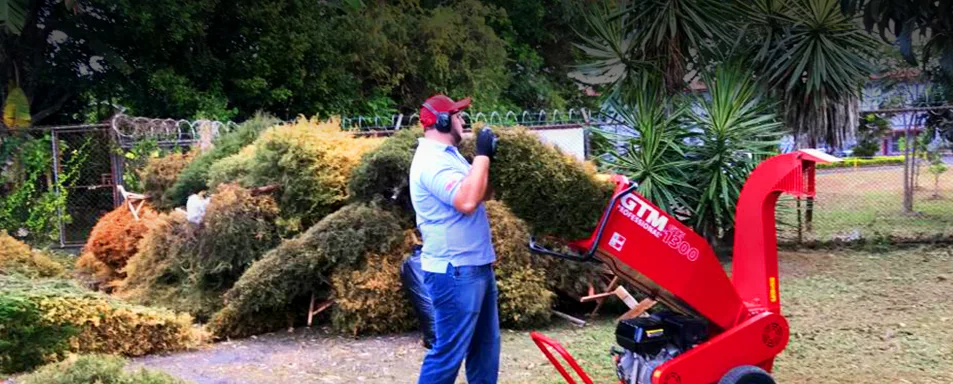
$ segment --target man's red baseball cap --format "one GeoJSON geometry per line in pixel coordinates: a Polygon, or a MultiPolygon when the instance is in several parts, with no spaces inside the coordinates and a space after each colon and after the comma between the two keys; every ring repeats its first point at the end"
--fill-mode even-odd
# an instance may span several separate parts
{"type": "MultiPolygon", "coordinates": [[[[468,108],[471,102],[471,98],[467,97],[458,101],[453,100],[447,96],[440,94],[429,97],[424,103],[428,104],[439,113],[442,112],[454,113],[462,110],[468,108]]],[[[425,107],[421,106],[420,113],[420,122],[422,126],[427,127],[434,125],[436,122],[436,117],[430,110],[425,107]]]]}

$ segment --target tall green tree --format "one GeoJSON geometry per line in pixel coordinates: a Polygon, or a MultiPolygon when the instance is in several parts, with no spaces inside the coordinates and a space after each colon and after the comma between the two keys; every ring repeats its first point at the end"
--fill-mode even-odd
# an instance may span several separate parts
{"type": "Polygon", "coordinates": [[[17,114],[30,114],[30,120],[18,119],[24,124],[38,124],[56,113],[81,90],[89,87],[97,78],[89,69],[98,62],[117,59],[113,51],[104,46],[93,31],[79,29],[75,27],[79,19],[89,16],[86,9],[76,0],[6,0],[0,5],[0,81],[4,85],[0,90],[6,109],[16,104],[17,114]]]}
{"type": "Polygon", "coordinates": [[[863,23],[868,32],[876,31],[884,41],[896,44],[904,59],[912,65],[921,64],[927,67],[933,58],[938,58],[938,68],[947,84],[953,84],[950,80],[953,79],[953,1],[947,0],[840,0],[841,6],[846,14],[863,13],[863,23]],[[918,60],[916,48],[918,39],[922,40],[923,46],[918,60]]]}
{"type": "Polygon", "coordinates": [[[615,84],[629,76],[632,71],[643,71],[647,66],[664,79],[665,88],[671,93],[680,91],[717,57],[724,43],[730,40],[730,30],[725,23],[733,17],[730,3],[714,0],[668,0],[664,1],[642,0],[624,0],[617,2],[605,2],[587,12],[586,19],[591,35],[583,35],[579,47],[593,59],[590,64],[581,68],[581,80],[600,84],[611,83],[615,84]]]}
{"type": "MultiPolygon", "coordinates": [[[[524,4],[486,0],[371,2],[336,0],[316,3],[303,0],[200,0],[184,2],[167,0],[10,0],[0,13],[4,86],[15,78],[29,101],[34,124],[104,119],[116,111],[111,105],[122,105],[131,114],[184,118],[246,119],[259,109],[288,120],[299,114],[375,113],[410,112],[418,110],[420,100],[435,92],[473,96],[475,108],[564,108],[586,100],[577,87],[565,75],[570,56],[559,46],[571,35],[572,0],[541,0],[524,4]],[[522,18],[535,20],[530,24],[513,23],[508,12],[522,18]],[[557,4],[561,12],[542,12],[557,4]]],[[[5,86],[0,93],[6,101],[5,86]]]]}

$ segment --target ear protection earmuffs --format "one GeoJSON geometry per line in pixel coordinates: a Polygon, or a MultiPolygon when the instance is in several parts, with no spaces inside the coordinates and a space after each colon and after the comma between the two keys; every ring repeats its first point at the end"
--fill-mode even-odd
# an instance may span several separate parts
{"type": "Polygon", "coordinates": [[[424,107],[434,114],[436,118],[435,127],[439,132],[446,133],[450,133],[451,127],[450,114],[447,112],[438,112],[428,103],[424,103],[423,106],[424,107]]]}

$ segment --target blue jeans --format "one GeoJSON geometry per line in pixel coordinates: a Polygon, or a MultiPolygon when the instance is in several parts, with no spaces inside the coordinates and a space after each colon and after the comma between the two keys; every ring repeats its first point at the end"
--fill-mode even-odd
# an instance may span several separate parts
{"type": "Polygon", "coordinates": [[[425,283],[433,301],[436,341],[433,347],[424,358],[418,384],[454,384],[461,365],[466,359],[466,374],[469,384],[483,384],[496,383],[498,378],[501,339],[500,335],[497,300],[498,292],[492,265],[458,267],[448,266],[446,274],[425,272],[425,283]]]}

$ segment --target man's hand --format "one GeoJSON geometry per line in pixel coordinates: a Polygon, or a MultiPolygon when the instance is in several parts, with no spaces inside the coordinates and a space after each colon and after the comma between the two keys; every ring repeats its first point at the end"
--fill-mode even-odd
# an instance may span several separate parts
{"type": "Polygon", "coordinates": [[[496,152],[497,146],[497,138],[490,127],[488,127],[481,130],[478,134],[476,142],[476,156],[485,156],[492,160],[496,152]]]}

